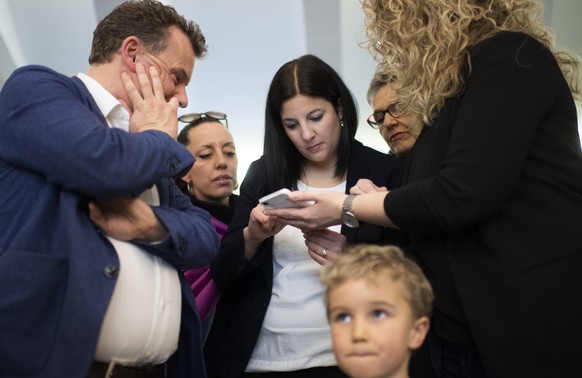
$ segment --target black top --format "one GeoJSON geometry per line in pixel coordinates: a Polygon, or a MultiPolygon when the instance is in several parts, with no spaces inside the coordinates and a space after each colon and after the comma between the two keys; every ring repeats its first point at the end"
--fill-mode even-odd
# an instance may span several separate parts
{"type": "Polygon", "coordinates": [[[229,225],[233,215],[234,207],[238,198],[238,195],[232,193],[229,197],[229,201],[228,205],[217,204],[212,202],[203,201],[198,199],[192,194],[190,192],[188,188],[188,184],[183,180],[178,177],[175,181],[176,184],[181,191],[190,198],[191,202],[196,206],[201,208],[209,212],[211,216],[228,225],[229,225]]]}
{"type": "Polygon", "coordinates": [[[582,327],[576,325],[582,317],[582,306],[576,298],[582,293],[582,157],[577,126],[576,108],[568,86],[552,54],[539,43],[523,34],[503,32],[476,45],[471,52],[472,71],[461,94],[448,100],[433,125],[424,128],[407,162],[402,187],[391,192],[385,199],[385,211],[395,224],[408,233],[420,256],[436,292],[435,328],[438,335],[456,343],[474,339],[490,377],[558,377],[582,376],[582,365],[578,362],[581,354],[582,327]]]}
{"type": "Polygon", "coordinates": [[[229,197],[229,203],[226,205],[218,204],[211,202],[202,201],[198,199],[192,194],[188,194],[191,201],[194,205],[203,209],[207,211],[215,218],[227,225],[229,225],[233,215],[235,205],[238,199],[238,195],[232,193],[229,197]]]}

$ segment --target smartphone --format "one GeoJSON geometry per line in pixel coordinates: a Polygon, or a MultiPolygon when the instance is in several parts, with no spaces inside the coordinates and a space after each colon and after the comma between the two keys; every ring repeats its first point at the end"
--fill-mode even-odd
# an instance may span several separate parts
{"type": "Polygon", "coordinates": [[[292,192],[288,189],[284,188],[263,197],[259,199],[259,203],[260,203],[267,208],[297,208],[309,206],[314,204],[314,201],[296,202],[293,201],[288,198],[288,194],[292,192]]]}

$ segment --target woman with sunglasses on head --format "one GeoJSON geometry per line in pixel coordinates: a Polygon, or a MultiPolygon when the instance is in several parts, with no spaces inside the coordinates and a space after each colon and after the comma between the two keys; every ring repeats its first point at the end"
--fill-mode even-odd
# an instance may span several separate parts
{"type": "Polygon", "coordinates": [[[194,204],[207,210],[222,222],[228,224],[232,215],[232,210],[237,197],[233,192],[238,187],[237,178],[238,161],[234,139],[228,129],[227,117],[225,113],[216,112],[194,113],[182,115],[178,120],[189,123],[180,132],[177,138],[178,142],[183,143],[196,159],[196,162],[186,176],[182,177],[179,185],[190,198],[194,204]]]}
{"type": "MultiPolygon", "coordinates": [[[[180,122],[189,122],[179,133],[177,140],[189,150],[196,160],[189,172],[183,177],[177,180],[178,187],[189,197],[193,204],[209,212],[213,223],[220,238],[224,235],[232,218],[233,212],[238,196],[232,192],[238,187],[237,176],[238,161],[235,144],[232,136],[228,129],[227,115],[219,112],[207,112],[186,114],[179,117],[180,122]]],[[[219,293],[212,279],[209,266],[203,268],[188,270],[184,272],[193,290],[203,326],[204,335],[206,335],[212,322],[212,315],[219,297],[219,293]]]]}
{"type": "MultiPolygon", "coordinates": [[[[574,96],[580,96],[579,59],[555,48],[552,32],[543,25],[541,2],[524,0],[362,0],[371,47],[381,62],[383,73],[397,77],[401,86],[397,92],[404,109],[426,122],[407,162],[401,187],[388,192],[357,195],[350,209],[359,219],[407,231],[435,289],[434,331],[438,337],[435,350],[438,372],[447,377],[582,377],[582,326],[582,307],[574,299],[582,290],[582,232],[582,157],[574,96]]],[[[310,208],[294,210],[268,210],[300,228],[317,228],[340,222],[345,195],[328,192],[291,193],[292,200],[317,202],[310,208]]]]}
{"type": "Polygon", "coordinates": [[[220,253],[211,265],[213,276],[222,294],[205,348],[206,364],[209,377],[233,378],[237,377],[345,377],[336,365],[323,300],[323,288],[319,276],[322,266],[341,253],[346,243],[400,243],[402,235],[398,231],[363,223],[358,228],[334,227],[305,234],[298,228],[286,227],[282,219],[266,217],[260,198],[282,188],[304,191],[324,188],[345,194],[360,178],[367,177],[380,186],[395,187],[400,179],[401,163],[399,159],[364,146],[354,139],[358,123],[356,105],[347,87],[333,68],[315,56],[306,55],[282,65],[274,76],[267,97],[263,156],[251,165],[241,187],[240,197],[229,229],[222,240],[220,253]]]}

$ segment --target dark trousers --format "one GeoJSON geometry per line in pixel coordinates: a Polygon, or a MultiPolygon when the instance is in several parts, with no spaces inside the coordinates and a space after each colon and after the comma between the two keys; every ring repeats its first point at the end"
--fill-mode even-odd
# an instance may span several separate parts
{"type": "Polygon", "coordinates": [[[428,334],[422,346],[414,352],[411,358],[409,371],[411,378],[483,378],[487,377],[485,370],[478,353],[476,347],[473,343],[455,343],[449,342],[436,335],[432,328],[428,334]]]}
{"type": "Polygon", "coordinates": [[[336,365],[331,367],[319,367],[295,371],[285,372],[276,372],[254,373],[244,373],[242,378],[348,378],[348,376],[341,371],[336,365]]]}
{"type": "Polygon", "coordinates": [[[487,376],[483,365],[475,345],[473,344],[465,344],[451,343],[442,339],[440,340],[441,348],[441,378],[486,378],[487,376]]]}
{"type": "Polygon", "coordinates": [[[148,367],[126,367],[119,365],[110,366],[110,364],[95,361],[92,366],[87,377],[88,378],[166,378],[166,364],[164,364],[148,367]]]}

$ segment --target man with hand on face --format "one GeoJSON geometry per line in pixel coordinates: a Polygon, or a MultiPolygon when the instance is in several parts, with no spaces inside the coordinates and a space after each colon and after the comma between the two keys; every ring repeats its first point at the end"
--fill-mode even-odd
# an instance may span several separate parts
{"type": "Polygon", "coordinates": [[[193,206],[171,180],[186,174],[195,160],[188,150],[176,141],[178,106],[187,107],[186,89],[196,61],[206,53],[206,42],[197,24],[184,19],[173,8],[152,0],[123,2],[101,21],[95,30],[88,72],[71,78],[42,66],[28,66],[15,70],[0,93],[0,222],[3,227],[0,243],[0,377],[40,377],[203,377],[205,372],[201,351],[200,324],[192,293],[180,271],[207,265],[218,249],[218,239],[208,213],[193,206]]]}

